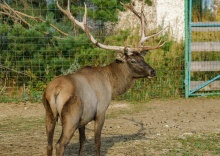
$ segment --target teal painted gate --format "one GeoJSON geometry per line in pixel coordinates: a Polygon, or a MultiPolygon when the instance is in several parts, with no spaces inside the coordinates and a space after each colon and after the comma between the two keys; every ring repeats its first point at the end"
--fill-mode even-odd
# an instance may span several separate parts
{"type": "MultiPolygon", "coordinates": [[[[207,0],[185,0],[185,97],[194,96],[198,96],[215,95],[220,94],[220,80],[219,82],[220,76],[220,21],[218,22],[220,15],[215,16],[214,7],[214,2],[207,7],[203,5],[208,5],[204,2],[207,0]],[[201,4],[195,4],[196,2],[201,4]]],[[[211,0],[206,3],[211,2],[211,0]]]]}

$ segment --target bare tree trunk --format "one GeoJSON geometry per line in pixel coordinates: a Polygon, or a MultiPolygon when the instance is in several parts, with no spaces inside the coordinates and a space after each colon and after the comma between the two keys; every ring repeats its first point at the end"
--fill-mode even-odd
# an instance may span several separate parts
{"type": "Polygon", "coordinates": [[[215,0],[214,3],[214,12],[213,17],[214,15],[214,20],[218,19],[217,18],[217,16],[219,8],[219,0],[215,0]]]}

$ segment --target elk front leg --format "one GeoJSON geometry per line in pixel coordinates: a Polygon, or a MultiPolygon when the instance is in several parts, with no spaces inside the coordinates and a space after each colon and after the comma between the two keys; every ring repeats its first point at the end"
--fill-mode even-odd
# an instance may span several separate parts
{"type": "Polygon", "coordinates": [[[85,130],[85,126],[84,126],[80,128],[79,129],[79,137],[80,147],[79,152],[79,156],[81,156],[83,151],[83,147],[86,141],[85,130]]]}
{"type": "Polygon", "coordinates": [[[105,118],[105,113],[102,114],[97,116],[95,120],[95,126],[94,130],[95,134],[95,142],[96,152],[96,156],[100,156],[101,139],[101,131],[104,124],[105,118]]]}

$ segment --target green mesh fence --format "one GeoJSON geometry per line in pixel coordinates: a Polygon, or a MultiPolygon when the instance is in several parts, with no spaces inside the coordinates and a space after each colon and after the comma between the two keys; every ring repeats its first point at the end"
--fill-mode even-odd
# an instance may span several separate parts
{"type": "MultiPolygon", "coordinates": [[[[92,45],[84,34],[79,29],[75,28],[71,22],[59,11],[53,1],[37,1],[7,0],[6,2],[0,1],[0,85],[0,102],[21,101],[27,100],[34,101],[41,101],[43,90],[48,82],[56,76],[63,74],[71,73],[86,65],[99,66],[103,66],[108,64],[115,59],[114,52],[100,49],[92,45]]],[[[147,79],[138,80],[133,88],[118,99],[146,101],[152,98],[180,97],[183,96],[184,84],[183,85],[184,69],[183,63],[184,53],[183,44],[173,42],[172,39],[166,39],[169,37],[166,33],[162,38],[169,41],[163,48],[148,53],[145,60],[157,71],[157,77],[151,80],[147,79]]],[[[119,10],[124,11],[120,1],[109,1],[100,3],[94,0],[92,1],[86,1],[88,8],[88,23],[94,36],[101,42],[112,45],[124,45],[134,41],[135,36],[131,34],[132,30],[126,30],[115,32],[105,24],[110,22],[113,26],[117,23],[119,10]],[[130,37],[134,40],[129,40],[130,37]]],[[[83,1],[73,1],[71,5],[72,14],[79,20],[81,20],[84,12],[83,1]]],[[[153,39],[149,44],[158,44],[158,40],[153,39]]],[[[66,7],[66,0],[60,4],[66,7]]],[[[129,2],[124,0],[124,3],[129,2]]]]}
{"type": "Polygon", "coordinates": [[[186,86],[186,97],[191,96],[205,96],[212,95],[212,96],[220,94],[220,80],[219,82],[220,74],[219,75],[220,67],[220,36],[220,23],[219,5],[219,1],[210,0],[210,1],[206,0],[202,0],[194,1],[190,0],[189,3],[189,24],[188,22],[189,30],[188,32],[189,36],[188,40],[187,53],[188,57],[186,57],[187,64],[188,64],[186,76],[186,82],[188,82],[188,90],[186,86]]]}

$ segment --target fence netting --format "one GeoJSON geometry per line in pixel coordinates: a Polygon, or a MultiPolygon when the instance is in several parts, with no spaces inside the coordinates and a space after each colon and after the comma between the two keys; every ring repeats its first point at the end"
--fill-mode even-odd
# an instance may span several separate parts
{"type": "MultiPolygon", "coordinates": [[[[103,66],[108,64],[115,59],[115,55],[113,51],[108,51],[98,48],[91,44],[89,40],[84,33],[70,22],[59,10],[53,0],[49,1],[42,0],[38,1],[30,0],[26,1],[18,0],[6,0],[0,2],[0,102],[31,100],[29,101],[40,101],[42,97],[42,93],[47,83],[56,76],[63,74],[69,74],[86,65],[97,66],[103,66]]],[[[146,60],[157,72],[157,77],[153,79],[142,79],[137,81],[134,87],[118,99],[137,100],[145,101],[151,98],[174,97],[179,97],[183,95],[184,85],[184,49],[182,43],[176,43],[165,33],[161,38],[168,41],[163,48],[149,52],[146,56],[146,60]]],[[[115,45],[131,45],[136,41],[138,33],[132,34],[133,30],[119,30],[115,31],[114,27],[116,27],[118,19],[118,12],[126,11],[119,2],[127,3],[130,1],[115,1],[111,0],[100,3],[96,1],[85,0],[88,8],[88,22],[90,30],[99,41],[106,44],[115,45]]],[[[71,1],[71,12],[78,20],[82,20],[84,12],[84,1],[71,1]]],[[[157,39],[152,39],[148,44],[159,44],[157,39]]],[[[67,1],[60,1],[62,6],[66,7],[67,1]]],[[[148,1],[147,5],[152,5],[152,1],[148,1]]]]}
{"type": "Polygon", "coordinates": [[[198,95],[202,94],[205,95],[212,94],[214,95],[219,94],[220,86],[219,78],[220,76],[220,61],[219,63],[220,57],[220,27],[219,0],[199,0],[197,1],[192,1],[191,31],[191,35],[190,58],[190,87],[192,95],[198,95]]]}

